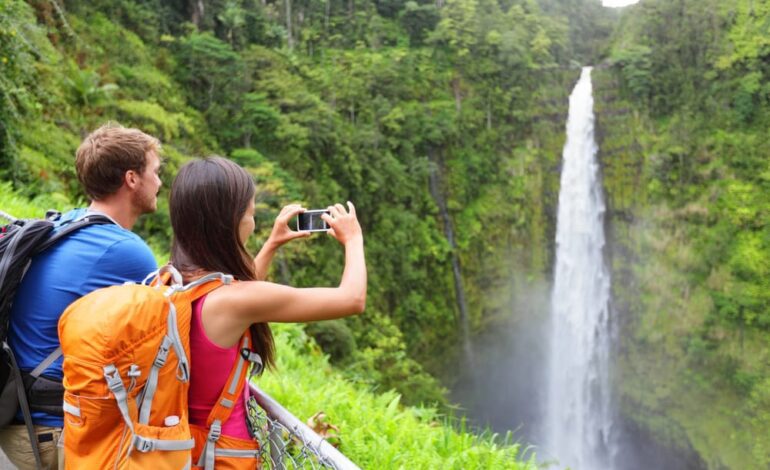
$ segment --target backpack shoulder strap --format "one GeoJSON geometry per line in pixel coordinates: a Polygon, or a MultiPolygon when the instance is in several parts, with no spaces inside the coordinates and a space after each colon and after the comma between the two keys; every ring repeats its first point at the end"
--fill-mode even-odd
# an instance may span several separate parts
{"type": "Polygon", "coordinates": [[[233,410],[234,405],[242,394],[248,372],[249,363],[248,353],[251,352],[251,336],[249,331],[247,330],[239,341],[239,354],[231,370],[228,378],[217,401],[209,414],[207,421],[207,426],[211,428],[216,421],[220,424],[226,422],[233,410]],[[248,354],[243,354],[244,349],[248,354]]]}
{"type": "MultiPolygon", "coordinates": [[[[206,295],[216,289],[224,285],[229,285],[235,282],[233,276],[220,273],[211,273],[201,278],[184,285],[173,286],[174,292],[174,299],[179,298],[184,299],[184,302],[190,303],[206,295]]],[[[164,280],[162,276],[159,282],[166,283],[168,279],[164,280]]],[[[153,285],[157,281],[153,281],[153,285]]]]}
{"type": "MultiPolygon", "coordinates": [[[[36,219],[24,221],[18,221],[3,227],[0,236],[0,284],[4,296],[14,291],[7,292],[6,276],[13,276],[15,266],[21,266],[24,270],[28,260],[48,238],[53,228],[53,222],[36,219]]],[[[20,278],[24,274],[16,272],[15,277],[20,278]]],[[[5,311],[5,304],[2,311],[5,311]]],[[[13,287],[15,290],[16,283],[13,287]]]]}
{"type": "Polygon", "coordinates": [[[208,434],[197,465],[205,469],[214,469],[216,443],[221,435],[222,425],[230,416],[237,400],[241,399],[247,376],[251,349],[251,337],[248,329],[239,342],[239,353],[215,405],[210,412],[207,421],[208,434]]]}
{"type": "Polygon", "coordinates": [[[41,252],[49,248],[55,244],[60,240],[66,237],[72,233],[87,226],[96,225],[115,224],[115,222],[110,218],[104,215],[98,214],[88,214],[82,217],[66,223],[62,225],[44,242],[40,245],[36,251],[36,254],[41,252]]]}

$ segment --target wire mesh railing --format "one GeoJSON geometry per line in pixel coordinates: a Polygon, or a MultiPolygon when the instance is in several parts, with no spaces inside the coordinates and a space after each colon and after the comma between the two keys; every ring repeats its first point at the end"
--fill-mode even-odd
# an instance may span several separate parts
{"type": "Polygon", "coordinates": [[[250,418],[255,418],[258,425],[257,439],[260,444],[260,458],[263,469],[278,470],[309,469],[323,469],[354,470],[359,468],[328,441],[300,420],[254,384],[250,384],[251,394],[260,407],[249,407],[250,418]]]}
{"type": "MultiPolygon", "coordinates": [[[[291,413],[266,393],[250,382],[250,394],[257,406],[250,406],[248,411],[250,420],[260,446],[260,468],[264,470],[307,470],[312,469],[361,470],[328,441],[291,413]]],[[[0,209],[0,218],[12,223],[18,219],[0,209]]]]}

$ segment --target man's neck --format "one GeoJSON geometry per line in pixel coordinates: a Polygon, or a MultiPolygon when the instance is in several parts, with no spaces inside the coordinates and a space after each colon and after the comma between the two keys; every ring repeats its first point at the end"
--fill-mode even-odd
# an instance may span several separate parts
{"type": "Polygon", "coordinates": [[[135,214],[130,204],[122,204],[116,200],[102,200],[100,201],[92,201],[88,209],[92,211],[102,212],[111,218],[122,227],[130,231],[138,218],[138,214],[135,214]]]}

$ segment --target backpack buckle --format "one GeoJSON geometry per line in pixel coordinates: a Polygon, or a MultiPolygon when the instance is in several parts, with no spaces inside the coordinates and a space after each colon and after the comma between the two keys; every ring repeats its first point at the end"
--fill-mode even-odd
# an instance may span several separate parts
{"type": "Polygon", "coordinates": [[[153,365],[154,366],[158,368],[162,368],[164,365],[166,361],[169,349],[165,349],[164,353],[159,353],[154,360],[153,365]]]}
{"type": "Polygon", "coordinates": [[[136,364],[131,364],[129,370],[127,374],[127,376],[133,378],[137,378],[141,376],[141,371],[140,367],[136,364]]]}
{"type": "Polygon", "coordinates": [[[254,376],[258,375],[262,372],[263,368],[263,363],[261,357],[258,353],[252,351],[248,348],[242,348],[240,352],[243,359],[247,360],[252,364],[252,368],[251,375],[254,376]]]}
{"type": "Polygon", "coordinates": [[[59,220],[60,219],[62,214],[58,211],[53,209],[50,209],[46,211],[45,215],[45,219],[54,222],[59,220]]]}
{"type": "Polygon", "coordinates": [[[165,336],[156,356],[153,362],[153,366],[157,368],[162,368],[165,364],[172,344],[172,340],[169,336],[165,336]]]}
{"type": "Polygon", "coordinates": [[[221,425],[219,421],[215,421],[211,426],[207,438],[208,441],[215,442],[220,438],[221,432],[221,425]]]}
{"type": "Polygon", "coordinates": [[[135,436],[134,444],[137,450],[144,453],[154,451],[154,442],[139,435],[135,436]]]}
{"type": "Polygon", "coordinates": [[[113,365],[109,365],[104,367],[104,375],[108,385],[109,389],[115,393],[123,388],[123,383],[120,375],[118,370],[113,365]]]}

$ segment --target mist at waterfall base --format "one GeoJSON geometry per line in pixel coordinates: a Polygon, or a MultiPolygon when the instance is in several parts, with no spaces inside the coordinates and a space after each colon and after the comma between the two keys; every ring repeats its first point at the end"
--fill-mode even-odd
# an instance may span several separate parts
{"type": "MultiPolygon", "coordinates": [[[[543,435],[545,431],[543,421],[547,407],[545,390],[546,382],[547,343],[545,336],[546,324],[538,315],[548,315],[547,296],[549,291],[546,286],[533,286],[532,305],[514,308],[518,318],[494,326],[475,338],[472,343],[474,363],[472,367],[462,367],[458,372],[458,379],[452,390],[452,400],[460,405],[473,427],[478,430],[489,429],[504,437],[508,432],[512,433],[514,442],[519,442],[526,459],[534,452],[538,461],[545,464],[548,469],[563,469],[567,467],[560,457],[546,447],[543,435]]],[[[668,447],[663,443],[657,441],[648,433],[620,415],[616,423],[616,450],[612,466],[616,470],[695,470],[708,468],[693,452],[668,447]]],[[[572,470],[607,470],[603,469],[584,469],[573,466],[572,470]]]]}
{"type": "Polygon", "coordinates": [[[547,356],[547,344],[544,339],[550,289],[548,285],[530,282],[525,290],[516,285],[520,279],[514,279],[510,281],[512,293],[508,309],[516,314],[500,320],[472,339],[471,344],[473,363],[461,364],[456,375],[457,380],[452,388],[452,400],[460,404],[473,425],[482,428],[489,428],[503,435],[511,430],[515,441],[536,445],[539,441],[541,419],[544,414],[543,390],[545,379],[547,356]]]}
{"type": "Polygon", "coordinates": [[[612,360],[617,350],[610,294],[610,281],[603,255],[607,252],[604,237],[604,204],[593,133],[593,119],[590,69],[585,69],[570,101],[570,121],[562,174],[562,187],[557,232],[557,252],[553,286],[522,284],[523,275],[511,281],[510,316],[474,338],[471,344],[472,362],[459,369],[452,397],[463,406],[474,425],[489,428],[503,435],[510,431],[523,448],[535,452],[539,461],[560,469],[589,470],[696,469],[704,465],[689,452],[670,448],[622,417],[612,393],[612,360]],[[576,169],[568,158],[588,158],[576,169]]]}

